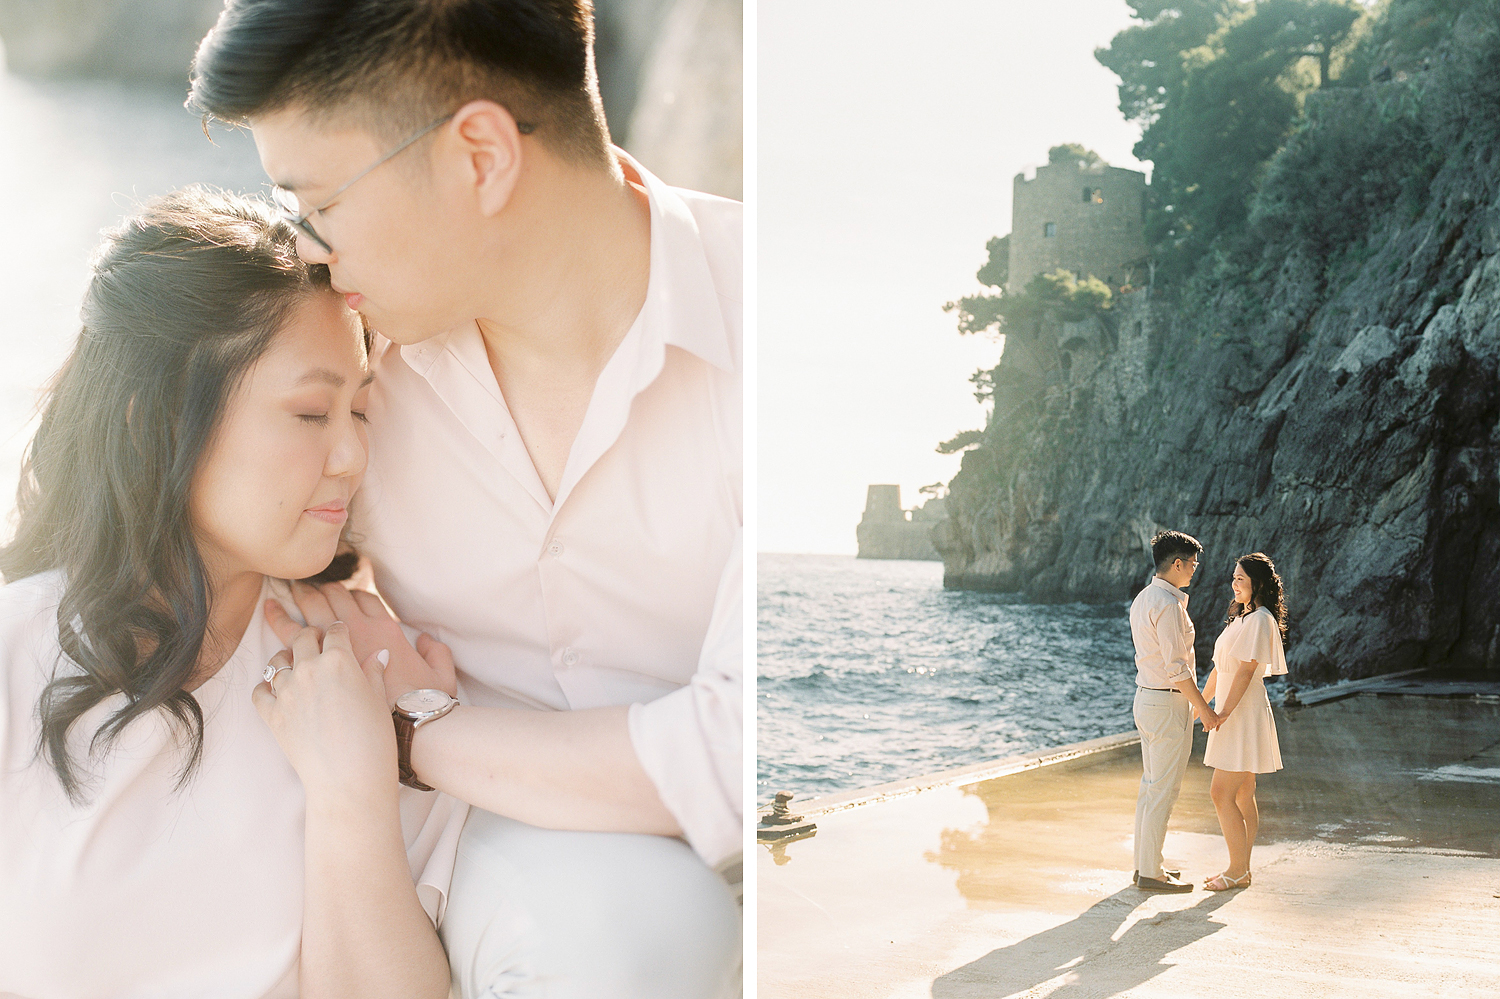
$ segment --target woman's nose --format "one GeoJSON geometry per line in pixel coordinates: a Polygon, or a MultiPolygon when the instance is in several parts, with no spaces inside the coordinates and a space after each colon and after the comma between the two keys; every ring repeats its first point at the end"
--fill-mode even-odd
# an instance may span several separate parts
{"type": "Polygon", "coordinates": [[[351,476],[362,474],[366,466],[368,455],[368,447],[360,424],[351,418],[346,429],[329,453],[325,466],[325,474],[332,478],[351,476]]]}

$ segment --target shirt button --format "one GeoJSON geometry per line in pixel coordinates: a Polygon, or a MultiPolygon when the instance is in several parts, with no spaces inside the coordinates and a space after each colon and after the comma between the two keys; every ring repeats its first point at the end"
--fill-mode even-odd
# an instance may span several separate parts
{"type": "Polygon", "coordinates": [[[576,665],[579,660],[579,654],[570,647],[563,652],[562,659],[562,663],[566,666],[571,667],[576,665]]]}
{"type": "Polygon", "coordinates": [[[553,540],[549,545],[547,551],[554,556],[560,556],[563,552],[564,548],[561,542],[557,540],[553,540]]]}

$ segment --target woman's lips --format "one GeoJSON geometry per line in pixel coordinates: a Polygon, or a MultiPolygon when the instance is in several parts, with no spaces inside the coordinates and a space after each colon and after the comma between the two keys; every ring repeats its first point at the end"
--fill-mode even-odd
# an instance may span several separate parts
{"type": "Polygon", "coordinates": [[[314,518],[330,524],[341,525],[347,520],[347,511],[346,506],[342,501],[329,503],[315,508],[310,508],[304,511],[308,515],[314,518]]]}

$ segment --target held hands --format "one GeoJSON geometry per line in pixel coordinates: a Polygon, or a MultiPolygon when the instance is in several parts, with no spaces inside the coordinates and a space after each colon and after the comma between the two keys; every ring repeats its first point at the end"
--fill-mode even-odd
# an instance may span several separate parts
{"type": "MultiPolygon", "coordinates": [[[[388,712],[400,695],[414,689],[435,688],[456,696],[457,690],[454,662],[447,646],[425,634],[420,635],[414,650],[398,623],[377,595],[361,590],[350,590],[335,582],[318,587],[294,581],[292,588],[294,599],[311,629],[326,630],[339,621],[347,626],[348,638],[354,656],[362,663],[381,649],[389,650],[389,663],[384,672],[383,685],[388,712]]],[[[275,600],[266,603],[266,619],[281,640],[290,646],[302,629],[275,600]]]]}
{"type": "Polygon", "coordinates": [[[262,682],[252,690],[252,701],[301,779],[310,803],[336,801],[362,806],[378,803],[395,804],[396,741],[385,699],[380,649],[368,655],[362,663],[355,658],[347,627],[334,623],[324,635],[314,628],[300,628],[292,641],[292,650],[279,652],[271,659],[271,668],[277,668],[272,683],[262,682]]]}
{"type": "Polygon", "coordinates": [[[1205,702],[1203,708],[1192,707],[1191,712],[1194,719],[1201,721],[1205,731],[1212,731],[1222,724],[1225,716],[1219,715],[1205,702]]]}

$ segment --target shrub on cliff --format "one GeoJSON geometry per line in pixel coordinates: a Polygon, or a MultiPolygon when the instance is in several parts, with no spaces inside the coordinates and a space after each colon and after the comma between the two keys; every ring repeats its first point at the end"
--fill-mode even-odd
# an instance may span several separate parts
{"type": "Polygon", "coordinates": [[[1234,238],[1245,230],[1250,201],[1268,163],[1297,125],[1303,94],[1333,82],[1351,50],[1363,10],[1354,0],[1189,0],[1173,3],[1127,0],[1141,22],[1119,34],[1095,57],[1120,77],[1120,109],[1127,119],[1141,124],[1143,131],[1134,155],[1154,163],[1146,232],[1163,279],[1170,280],[1189,274],[1219,238],[1234,238]]]}
{"type": "MultiPolygon", "coordinates": [[[[1110,309],[1113,293],[1107,284],[1092,275],[1081,280],[1071,271],[1058,269],[1032,278],[1022,292],[1014,294],[999,293],[968,296],[943,304],[944,312],[957,312],[959,333],[964,334],[986,332],[999,336],[1018,326],[1035,326],[1048,312],[1067,322],[1077,322],[1110,309]]],[[[994,245],[1002,240],[991,239],[990,244],[993,261],[994,245]]],[[[982,267],[979,273],[982,281],[986,270],[982,267]]]]}
{"type": "Polygon", "coordinates": [[[1310,96],[1303,123],[1274,161],[1254,201],[1250,219],[1256,234],[1283,253],[1289,246],[1334,263],[1340,253],[1384,224],[1409,222],[1427,203],[1430,184],[1449,154],[1500,145],[1500,0],[1399,0],[1388,8],[1360,50],[1358,62],[1371,79],[1366,86],[1310,96]]]}
{"type": "Polygon", "coordinates": [[[1389,82],[1358,90],[1351,89],[1316,95],[1308,101],[1306,121],[1271,164],[1263,184],[1253,202],[1249,220],[1257,235],[1282,249],[1296,244],[1314,258],[1330,259],[1341,249],[1368,235],[1372,228],[1395,213],[1407,222],[1424,205],[1428,187],[1443,159],[1442,151],[1434,147],[1421,115],[1417,93],[1409,84],[1389,82]]]}

